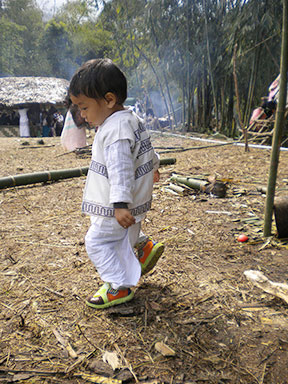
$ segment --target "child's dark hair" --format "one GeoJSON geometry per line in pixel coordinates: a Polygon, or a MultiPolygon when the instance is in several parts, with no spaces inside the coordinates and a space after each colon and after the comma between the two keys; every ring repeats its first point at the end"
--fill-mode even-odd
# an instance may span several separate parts
{"type": "Polygon", "coordinates": [[[90,98],[98,99],[105,98],[106,92],[111,92],[117,96],[117,104],[123,104],[127,97],[127,83],[126,78],[122,71],[109,59],[94,59],[88,61],[82,65],[72,77],[69,88],[69,93],[76,97],[82,94],[90,98]]]}

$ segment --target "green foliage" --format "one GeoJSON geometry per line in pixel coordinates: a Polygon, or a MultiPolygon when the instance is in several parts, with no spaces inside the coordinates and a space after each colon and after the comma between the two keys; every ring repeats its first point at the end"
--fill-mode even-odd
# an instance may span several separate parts
{"type": "Polygon", "coordinates": [[[0,33],[1,37],[0,42],[0,73],[7,75],[17,75],[21,69],[25,56],[24,52],[23,41],[22,35],[26,27],[22,27],[10,21],[6,18],[3,15],[0,20],[0,33]]]}
{"type": "Polygon", "coordinates": [[[68,33],[66,24],[64,22],[53,19],[46,24],[42,38],[41,43],[42,51],[50,67],[50,70],[54,77],[58,77],[69,78],[69,68],[71,65],[71,41],[68,33]]]}
{"type": "Polygon", "coordinates": [[[38,48],[39,36],[43,30],[42,13],[32,0],[5,0],[1,13],[2,15],[1,30],[3,34],[1,32],[1,52],[2,60],[1,73],[8,73],[16,75],[31,75],[36,73],[39,68],[38,57],[38,48]],[[4,63],[5,63],[9,63],[7,69],[4,63]]]}

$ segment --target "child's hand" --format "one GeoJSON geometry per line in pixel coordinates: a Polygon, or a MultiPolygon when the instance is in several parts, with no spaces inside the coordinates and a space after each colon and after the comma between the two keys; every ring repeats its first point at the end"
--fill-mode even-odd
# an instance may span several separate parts
{"type": "Polygon", "coordinates": [[[135,224],[135,219],[131,214],[129,210],[125,208],[115,208],[115,217],[117,221],[122,227],[127,228],[132,225],[135,224]]]}
{"type": "Polygon", "coordinates": [[[160,179],[160,174],[158,170],[157,169],[154,173],[153,180],[154,183],[159,181],[160,179]]]}

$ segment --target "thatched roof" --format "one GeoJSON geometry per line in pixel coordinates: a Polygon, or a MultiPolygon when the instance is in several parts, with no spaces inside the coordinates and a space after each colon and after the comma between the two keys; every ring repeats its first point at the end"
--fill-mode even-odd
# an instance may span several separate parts
{"type": "Polygon", "coordinates": [[[67,94],[69,83],[67,80],[59,78],[47,77],[5,77],[0,79],[0,107],[7,108],[11,108],[28,106],[35,103],[58,105],[62,105],[67,94]]]}

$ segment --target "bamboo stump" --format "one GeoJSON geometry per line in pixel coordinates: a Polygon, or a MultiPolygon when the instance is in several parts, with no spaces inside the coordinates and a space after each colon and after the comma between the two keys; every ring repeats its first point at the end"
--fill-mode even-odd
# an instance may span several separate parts
{"type": "Polygon", "coordinates": [[[284,197],[281,197],[275,198],[274,203],[274,212],[276,224],[279,239],[280,238],[288,238],[288,196],[284,197]]]}

